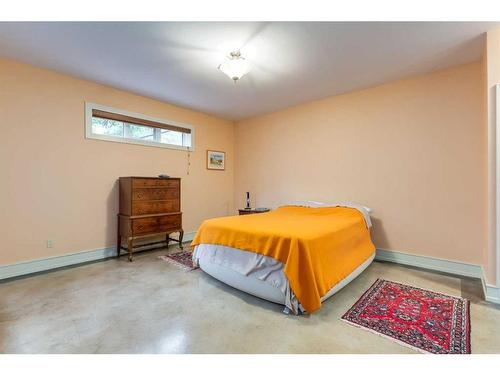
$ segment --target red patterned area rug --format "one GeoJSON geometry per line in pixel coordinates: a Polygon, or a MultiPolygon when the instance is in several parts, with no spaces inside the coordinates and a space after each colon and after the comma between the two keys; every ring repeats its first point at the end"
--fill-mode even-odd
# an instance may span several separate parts
{"type": "Polygon", "coordinates": [[[193,254],[191,248],[188,250],[183,250],[179,252],[166,255],[159,256],[159,258],[180,268],[187,271],[190,271],[199,268],[194,266],[192,259],[193,254]]]}
{"type": "Polygon", "coordinates": [[[470,304],[467,299],[455,297],[381,279],[378,279],[349,310],[342,317],[346,322],[393,340],[401,344],[422,352],[438,354],[471,354],[470,341],[470,304]]]}

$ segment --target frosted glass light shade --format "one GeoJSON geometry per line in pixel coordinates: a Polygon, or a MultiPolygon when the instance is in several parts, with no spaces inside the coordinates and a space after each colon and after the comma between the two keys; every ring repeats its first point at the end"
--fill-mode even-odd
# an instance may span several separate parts
{"type": "Polygon", "coordinates": [[[227,60],[220,64],[218,68],[220,70],[230,78],[234,81],[240,80],[243,76],[249,72],[250,68],[248,61],[244,59],[241,55],[239,51],[237,52],[233,52],[229,55],[227,60]]]}

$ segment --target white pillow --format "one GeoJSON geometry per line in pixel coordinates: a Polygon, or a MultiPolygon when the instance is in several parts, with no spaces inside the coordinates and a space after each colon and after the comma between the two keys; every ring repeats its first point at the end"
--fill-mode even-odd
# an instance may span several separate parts
{"type": "Polygon", "coordinates": [[[330,203],[326,203],[317,201],[309,201],[305,200],[307,201],[293,201],[285,203],[285,205],[299,206],[312,207],[312,208],[317,207],[323,207],[340,206],[344,205],[349,206],[357,206],[361,207],[365,210],[370,214],[372,213],[372,209],[366,206],[357,204],[352,202],[339,202],[334,204],[330,203]]]}
{"type": "Polygon", "coordinates": [[[285,205],[297,206],[312,207],[324,207],[329,206],[322,202],[312,201],[292,201],[284,204],[285,205]]]}
{"type": "Polygon", "coordinates": [[[354,203],[349,202],[326,203],[314,201],[295,201],[287,204],[287,205],[302,206],[314,208],[321,207],[336,207],[341,206],[354,208],[361,212],[364,218],[367,228],[371,228],[372,225],[370,217],[372,210],[368,207],[354,203]]]}

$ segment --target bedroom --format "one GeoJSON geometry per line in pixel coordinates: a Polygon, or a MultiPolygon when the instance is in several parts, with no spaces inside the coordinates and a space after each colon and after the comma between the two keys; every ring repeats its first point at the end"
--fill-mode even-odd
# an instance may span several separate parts
{"type": "Polygon", "coordinates": [[[500,83],[500,22],[365,22],[329,21],[175,22],[0,22],[0,111],[2,127],[0,167],[3,172],[0,267],[0,354],[410,354],[415,353],[500,354],[500,279],[498,185],[497,88],[500,83]]]}

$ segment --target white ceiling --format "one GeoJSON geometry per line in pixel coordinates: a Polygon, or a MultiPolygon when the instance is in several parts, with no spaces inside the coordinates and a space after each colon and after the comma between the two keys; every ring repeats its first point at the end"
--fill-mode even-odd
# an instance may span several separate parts
{"type": "Polygon", "coordinates": [[[48,23],[20,23],[2,22],[0,26],[0,56],[18,60],[127,90],[136,93],[234,120],[246,118],[309,101],[376,85],[411,75],[420,74],[478,60],[482,54],[482,32],[499,27],[500,23],[474,22],[399,23],[279,22],[256,23],[222,22],[204,22],[48,23]],[[237,48],[252,64],[251,72],[236,84],[216,68],[226,55],[237,48]]]}

